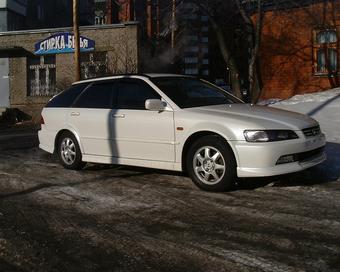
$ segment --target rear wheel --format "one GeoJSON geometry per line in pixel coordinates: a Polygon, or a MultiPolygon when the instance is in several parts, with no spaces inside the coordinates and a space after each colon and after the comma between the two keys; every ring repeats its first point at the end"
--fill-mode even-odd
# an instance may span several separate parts
{"type": "Polygon", "coordinates": [[[84,167],[86,163],[85,164],[82,160],[82,156],[78,142],[73,134],[69,132],[65,132],[59,137],[58,144],[58,156],[61,163],[66,169],[77,170],[78,170],[84,167]]]}
{"type": "Polygon", "coordinates": [[[187,158],[188,173],[195,184],[201,189],[209,191],[225,191],[231,189],[235,183],[236,177],[236,163],[232,151],[224,139],[218,136],[207,136],[200,139],[193,144],[188,153],[187,158]]]}

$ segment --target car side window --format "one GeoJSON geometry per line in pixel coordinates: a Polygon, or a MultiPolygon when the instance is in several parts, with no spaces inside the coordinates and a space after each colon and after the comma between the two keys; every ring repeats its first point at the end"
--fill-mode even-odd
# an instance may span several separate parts
{"type": "Polygon", "coordinates": [[[72,106],[72,105],[76,99],[85,88],[87,87],[88,83],[83,83],[81,84],[77,84],[72,86],[68,89],[62,92],[54,97],[47,103],[46,107],[64,108],[72,106]]]}
{"type": "Polygon", "coordinates": [[[74,103],[73,107],[78,108],[85,108],[106,109],[111,109],[113,104],[112,102],[114,98],[114,86],[113,82],[107,82],[103,83],[95,83],[87,88],[74,103]]]}
{"type": "Polygon", "coordinates": [[[119,109],[145,110],[145,101],[149,99],[161,99],[161,96],[150,86],[144,81],[131,79],[132,80],[123,80],[118,82],[117,85],[118,95],[116,104],[116,108],[119,109]]]}

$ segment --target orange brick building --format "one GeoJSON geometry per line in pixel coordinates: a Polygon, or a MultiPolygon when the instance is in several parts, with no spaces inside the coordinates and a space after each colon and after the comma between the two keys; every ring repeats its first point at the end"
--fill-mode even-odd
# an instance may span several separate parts
{"type": "Polygon", "coordinates": [[[262,98],[286,98],[295,95],[323,90],[339,86],[340,77],[339,50],[340,6],[340,0],[333,1],[309,1],[313,3],[303,5],[299,7],[288,7],[279,9],[269,8],[264,13],[262,40],[260,54],[260,64],[264,89],[262,98]]]}

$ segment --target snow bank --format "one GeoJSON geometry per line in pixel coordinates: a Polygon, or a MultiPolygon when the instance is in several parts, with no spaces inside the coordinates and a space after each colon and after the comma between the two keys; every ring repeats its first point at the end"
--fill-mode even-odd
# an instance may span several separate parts
{"type": "Polygon", "coordinates": [[[340,88],[336,88],[328,91],[314,93],[294,96],[287,100],[273,99],[262,101],[258,104],[262,105],[266,105],[279,108],[297,112],[306,114],[319,121],[322,131],[326,134],[327,142],[326,150],[328,158],[327,162],[320,166],[325,173],[331,178],[339,179],[340,175],[340,88]]]}

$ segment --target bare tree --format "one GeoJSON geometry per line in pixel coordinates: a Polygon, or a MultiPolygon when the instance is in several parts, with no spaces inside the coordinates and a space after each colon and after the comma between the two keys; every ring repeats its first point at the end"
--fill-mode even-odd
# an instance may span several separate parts
{"type": "Polygon", "coordinates": [[[250,0],[244,1],[238,0],[234,0],[243,19],[245,27],[245,32],[247,39],[249,50],[249,62],[248,71],[249,91],[251,95],[251,101],[256,104],[261,95],[262,86],[260,86],[261,82],[260,78],[261,76],[260,72],[258,68],[258,60],[260,47],[261,43],[262,27],[262,0],[256,0],[256,17],[253,22],[253,20],[251,17],[252,13],[247,12],[245,8],[244,3],[252,4],[248,2],[255,2],[250,0]]]}
{"type": "Polygon", "coordinates": [[[262,25],[262,0],[257,0],[253,1],[249,0],[234,0],[230,1],[212,0],[191,0],[201,11],[209,16],[209,20],[215,33],[220,52],[229,69],[232,88],[235,95],[242,98],[242,89],[245,88],[249,90],[252,102],[256,102],[261,94],[261,80],[260,69],[258,69],[258,60],[261,41],[262,25]],[[257,5],[251,11],[245,8],[247,4],[252,6],[257,5]]]}

